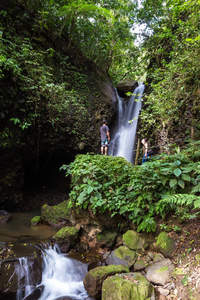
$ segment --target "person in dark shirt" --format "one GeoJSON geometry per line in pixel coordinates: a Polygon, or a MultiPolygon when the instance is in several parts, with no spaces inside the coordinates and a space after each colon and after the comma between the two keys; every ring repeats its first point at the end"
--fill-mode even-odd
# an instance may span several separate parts
{"type": "Polygon", "coordinates": [[[103,124],[100,128],[101,140],[101,153],[103,156],[104,152],[104,148],[105,150],[105,155],[107,155],[108,147],[108,141],[110,141],[110,138],[109,129],[107,125],[107,121],[105,120],[103,120],[103,124]]]}

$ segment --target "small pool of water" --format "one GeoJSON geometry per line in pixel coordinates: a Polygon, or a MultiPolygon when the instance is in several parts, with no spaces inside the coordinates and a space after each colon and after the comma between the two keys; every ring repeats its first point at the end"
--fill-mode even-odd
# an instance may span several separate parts
{"type": "Polygon", "coordinates": [[[39,215],[40,215],[40,211],[39,210],[35,210],[33,211],[19,212],[15,212],[11,213],[12,217],[12,219],[6,223],[4,224],[0,223],[0,242],[25,243],[38,243],[38,241],[49,242],[51,238],[58,230],[59,229],[54,229],[50,226],[46,225],[31,226],[31,220],[34,216],[39,215]]]}

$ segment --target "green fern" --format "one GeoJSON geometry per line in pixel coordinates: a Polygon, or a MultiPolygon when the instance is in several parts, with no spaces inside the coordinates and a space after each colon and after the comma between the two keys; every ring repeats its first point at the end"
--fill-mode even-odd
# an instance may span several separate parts
{"type": "Polygon", "coordinates": [[[179,211],[180,207],[183,207],[187,209],[200,209],[200,196],[193,195],[189,194],[176,194],[174,195],[170,195],[165,197],[159,201],[157,206],[156,209],[157,214],[159,214],[163,217],[164,217],[167,211],[170,210],[177,212],[179,211]]]}
{"type": "Polygon", "coordinates": [[[193,188],[191,191],[192,195],[193,194],[200,192],[200,183],[194,187],[193,188]]]}

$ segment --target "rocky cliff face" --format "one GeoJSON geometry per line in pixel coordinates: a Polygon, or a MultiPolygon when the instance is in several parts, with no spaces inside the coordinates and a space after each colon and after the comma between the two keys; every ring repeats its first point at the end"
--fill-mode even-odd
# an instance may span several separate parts
{"type": "MultiPolygon", "coordinates": [[[[100,139],[99,130],[103,117],[111,123],[115,110],[116,96],[112,84],[102,71],[97,69],[93,63],[85,58],[75,46],[69,44],[66,37],[56,37],[50,29],[33,30],[38,26],[37,15],[32,11],[28,10],[26,6],[14,1],[0,7],[2,9],[1,28],[3,28],[1,41],[3,61],[0,76],[0,124],[1,128],[0,139],[0,207],[9,210],[24,207],[27,195],[31,191],[44,191],[51,189],[66,193],[67,185],[64,175],[59,171],[59,167],[72,161],[76,154],[90,152],[99,153],[100,147],[100,139]]],[[[35,196],[26,207],[33,207],[40,206],[40,200],[35,196]]],[[[53,202],[58,202],[64,199],[57,199],[53,202]]]]}

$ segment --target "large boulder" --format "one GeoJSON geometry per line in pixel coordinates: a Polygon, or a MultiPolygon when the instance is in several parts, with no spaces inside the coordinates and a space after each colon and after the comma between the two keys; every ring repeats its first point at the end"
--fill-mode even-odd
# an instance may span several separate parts
{"type": "Polygon", "coordinates": [[[166,232],[161,232],[158,237],[156,243],[156,249],[160,252],[166,257],[168,258],[172,258],[173,253],[175,250],[177,246],[175,242],[172,238],[170,238],[166,232]]]}
{"type": "Polygon", "coordinates": [[[50,206],[46,204],[41,207],[41,217],[42,221],[47,222],[49,225],[54,226],[61,226],[69,224],[70,222],[71,209],[69,207],[69,201],[63,201],[63,202],[55,206],[50,206]]]}
{"type": "Polygon", "coordinates": [[[111,247],[114,243],[116,239],[118,232],[118,224],[124,224],[125,219],[122,215],[117,214],[111,218],[111,213],[107,210],[102,214],[98,212],[95,215],[89,207],[87,210],[79,210],[73,209],[71,214],[70,221],[73,226],[79,224],[82,230],[80,243],[81,247],[85,250],[91,249],[95,249],[102,246],[111,247]],[[106,236],[106,234],[109,234],[109,240],[106,236]]]}
{"type": "Polygon", "coordinates": [[[129,248],[133,250],[137,250],[142,249],[143,245],[144,247],[145,241],[143,238],[142,239],[138,233],[132,230],[128,230],[123,236],[123,244],[129,248]]]}
{"type": "Polygon", "coordinates": [[[86,290],[91,297],[95,297],[95,299],[96,299],[100,298],[101,294],[102,285],[104,280],[109,276],[116,275],[114,274],[121,273],[127,273],[129,272],[129,268],[126,266],[118,265],[120,266],[113,265],[109,265],[111,266],[105,266],[97,267],[89,271],[86,275],[83,281],[84,286],[86,290]]]}
{"type": "Polygon", "coordinates": [[[138,82],[132,79],[126,79],[124,80],[123,80],[117,84],[117,90],[120,96],[122,97],[126,97],[126,93],[128,92],[132,92],[134,91],[137,86],[138,88],[138,82]]]}
{"type": "Polygon", "coordinates": [[[153,264],[148,270],[146,276],[147,279],[151,282],[155,284],[161,285],[165,285],[170,279],[172,275],[173,269],[174,271],[174,266],[170,259],[163,259],[163,260],[153,264]]]}
{"type": "Polygon", "coordinates": [[[153,286],[151,285],[145,277],[137,273],[129,273],[125,274],[121,274],[109,277],[103,282],[102,291],[102,300],[153,300],[155,299],[153,286]]]}
{"type": "Polygon", "coordinates": [[[120,247],[116,249],[110,253],[106,260],[106,264],[111,265],[124,265],[130,267],[135,263],[137,259],[137,255],[135,251],[129,249],[128,247],[124,246],[120,246],[120,247]]]}

